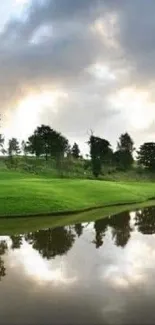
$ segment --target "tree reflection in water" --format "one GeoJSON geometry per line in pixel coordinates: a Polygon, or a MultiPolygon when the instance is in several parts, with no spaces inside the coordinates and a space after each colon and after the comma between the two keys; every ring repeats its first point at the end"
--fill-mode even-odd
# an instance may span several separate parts
{"type": "Polygon", "coordinates": [[[33,248],[39,251],[39,252],[42,256],[43,257],[48,259],[56,257],[58,255],[63,255],[67,253],[71,248],[75,240],[75,235],[72,229],[72,227],[60,227],[58,228],[45,230],[41,230],[36,232],[27,234],[24,238],[30,243],[31,243],[33,248]]]}
{"type": "Polygon", "coordinates": [[[95,236],[95,240],[92,242],[95,243],[96,247],[97,248],[101,247],[103,244],[103,237],[105,236],[107,229],[109,221],[107,218],[103,218],[105,219],[98,220],[94,223],[94,227],[96,235],[95,236]]]}
{"type": "Polygon", "coordinates": [[[129,241],[132,229],[130,225],[130,213],[128,212],[123,212],[118,215],[115,215],[109,219],[110,223],[110,225],[112,228],[112,236],[116,246],[118,246],[125,247],[129,241]]]}
{"type": "Polygon", "coordinates": [[[108,226],[111,230],[112,234],[112,238],[114,242],[114,244],[118,246],[125,247],[128,242],[130,238],[130,234],[132,230],[130,226],[130,216],[129,212],[122,212],[121,214],[117,215],[115,215],[109,218],[105,218],[101,220],[99,220],[94,223],[95,235],[95,239],[93,242],[95,243],[96,247],[97,248],[101,247],[104,243],[103,239],[108,231],[108,226]]]}
{"type": "Polygon", "coordinates": [[[14,250],[15,249],[19,249],[20,248],[22,244],[22,240],[23,236],[21,235],[13,235],[10,237],[12,241],[12,246],[10,247],[14,250]]]}
{"type": "Polygon", "coordinates": [[[0,282],[5,275],[6,275],[6,270],[3,259],[2,258],[2,257],[6,252],[8,249],[8,248],[7,244],[5,240],[2,240],[0,243],[0,282]]]}
{"type": "Polygon", "coordinates": [[[149,207],[137,212],[136,213],[136,224],[138,227],[139,232],[141,232],[143,234],[154,234],[155,232],[155,207],[149,207]]]}

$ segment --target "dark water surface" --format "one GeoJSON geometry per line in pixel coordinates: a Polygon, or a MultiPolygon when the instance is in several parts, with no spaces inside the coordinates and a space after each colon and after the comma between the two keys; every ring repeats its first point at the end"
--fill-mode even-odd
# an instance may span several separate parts
{"type": "Polygon", "coordinates": [[[44,230],[19,236],[0,236],[0,324],[36,324],[71,325],[78,324],[82,325],[115,324],[155,324],[155,207],[133,212],[125,212],[118,215],[94,222],[44,230]]]}

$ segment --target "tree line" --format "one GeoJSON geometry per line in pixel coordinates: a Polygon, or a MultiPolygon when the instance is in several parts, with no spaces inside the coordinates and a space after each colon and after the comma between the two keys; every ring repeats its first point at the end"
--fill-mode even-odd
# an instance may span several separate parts
{"type": "MultiPolygon", "coordinates": [[[[155,171],[155,142],[150,142],[142,144],[137,152],[134,146],[134,141],[128,133],[125,133],[120,136],[118,141],[116,150],[114,151],[111,146],[110,142],[106,139],[96,136],[92,133],[89,138],[88,144],[90,153],[85,161],[85,169],[87,165],[91,167],[93,175],[97,177],[102,174],[102,171],[105,166],[115,166],[119,170],[127,170],[131,168],[134,162],[134,151],[137,155],[136,158],[137,164],[145,169],[152,171],[155,171]]],[[[44,157],[46,161],[51,158],[55,160],[59,166],[61,160],[68,157],[72,157],[75,159],[83,159],[81,155],[79,145],[75,143],[71,146],[67,138],[59,132],[46,125],[41,125],[36,128],[31,136],[25,141],[23,140],[20,145],[18,139],[14,138],[10,139],[8,143],[8,147],[4,149],[4,139],[3,135],[0,135],[0,148],[3,155],[7,155],[11,160],[15,156],[21,154],[25,156],[30,155],[36,156],[37,158],[44,157]]]]}

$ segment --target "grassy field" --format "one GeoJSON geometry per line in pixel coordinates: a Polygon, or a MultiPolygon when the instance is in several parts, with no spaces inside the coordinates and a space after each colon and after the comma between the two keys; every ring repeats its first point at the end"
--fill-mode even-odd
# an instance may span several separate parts
{"type": "Polygon", "coordinates": [[[148,199],[155,198],[155,183],[151,182],[120,182],[102,181],[90,180],[68,179],[55,179],[40,177],[24,173],[13,172],[5,170],[0,172],[0,216],[23,216],[39,214],[43,215],[60,212],[75,211],[90,208],[110,205],[125,204],[148,201],[148,199]]]}

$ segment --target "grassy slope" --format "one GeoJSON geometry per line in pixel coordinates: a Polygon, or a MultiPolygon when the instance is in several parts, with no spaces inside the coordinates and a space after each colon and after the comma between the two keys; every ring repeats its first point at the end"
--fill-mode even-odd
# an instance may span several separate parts
{"type": "Polygon", "coordinates": [[[50,179],[33,176],[25,174],[7,171],[0,171],[0,215],[17,215],[22,216],[22,215],[44,214],[53,212],[85,209],[83,208],[102,206],[113,204],[139,202],[144,201],[155,196],[155,183],[142,183],[134,182],[130,183],[120,182],[108,182],[104,181],[82,180],[60,179],[50,179]]]}

